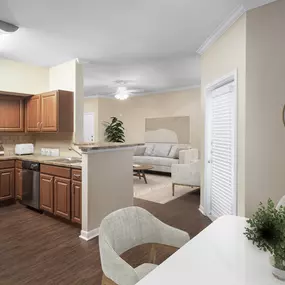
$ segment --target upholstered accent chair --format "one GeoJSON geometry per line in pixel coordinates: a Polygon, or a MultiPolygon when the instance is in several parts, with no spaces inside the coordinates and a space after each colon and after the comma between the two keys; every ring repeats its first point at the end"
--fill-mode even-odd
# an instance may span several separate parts
{"type": "Polygon", "coordinates": [[[285,207],[285,196],[283,196],[278,203],[276,207],[276,209],[279,209],[281,206],[285,207]]]}
{"type": "Polygon", "coordinates": [[[172,194],[174,197],[175,193],[175,185],[189,186],[194,187],[200,187],[200,161],[198,158],[198,154],[197,150],[189,150],[191,151],[186,151],[184,154],[186,163],[180,164],[172,164],[171,168],[172,186],[172,194]]]}
{"type": "Polygon", "coordinates": [[[102,285],[134,285],[157,266],[155,263],[156,259],[156,250],[161,247],[169,253],[173,253],[190,240],[188,233],[172,227],[160,221],[147,211],[139,207],[129,207],[118,210],[110,214],[104,218],[100,226],[99,237],[99,244],[101,261],[103,273],[102,285]],[[145,263],[135,268],[132,267],[119,256],[130,249],[143,244],[150,244],[149,263],[145,263]]]}

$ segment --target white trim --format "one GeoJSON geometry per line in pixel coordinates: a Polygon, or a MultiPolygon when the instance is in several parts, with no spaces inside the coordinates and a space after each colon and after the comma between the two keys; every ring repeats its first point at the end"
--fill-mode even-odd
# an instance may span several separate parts
{"type": "Polygon", "coordinates": [[[201,213],[205,216],[206,216],[204,208],[200,203],[199,209],[198,209],[200,212],[201,213]]]}
{"type": "Polygon", "coordinates": [[[87,232],[88,231],[85,231],[81,230],[81,233],[79,237],[80,238],[86,241],[88,241],[98,236],[99,234],[99,228],[96,228],[92,230],[87,232]]]}
{"type": "Polygon", "coordinates": [[[204,95],[205,109],[205,127],[204,150],[204,185],[203,189],[204,193],[203,209],[206,216],[213,220],[213,218],[210,214],[210,204],[211,194],[208,190],[208,181],[209,175],[207,174],[208,166],[207,168],[209,158],[208,156],[209,152],[208,151],[209,129],[208,130],[209,125],[208,123],[210,115],[210,111],[208,101],[209,96],[212,91],[228,83],[233,81],[235,106],[234,113],[234,144],[235,142],[234,151],[234,158],[235,156],[234,165],[234,186],[235,188],[234,213],[237,214],[238,189],[237,188],[237,161],[238,135],[237,137],[238,131],[238,115],[237,111],[238,107],[238,99],[237,101],[238,93],[237,86],[238,74],[237,69],[232,72],[225,76],[224,76],[210,84],[205,87],[204,95]]]}
{"type": "Polygon", "coordinates": [[[237,7],[223,23],[218,26],[218,27],[206,40],[197,51],[197,53],[201,55],[206,52],[206,50],[224,34],[240,17],[247,11],[245,7],[242,5],[241,5],[237,7]]]}

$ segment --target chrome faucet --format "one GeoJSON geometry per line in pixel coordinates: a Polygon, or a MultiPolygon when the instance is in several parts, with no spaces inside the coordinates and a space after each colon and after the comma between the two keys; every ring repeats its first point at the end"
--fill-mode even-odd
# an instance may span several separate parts
{"type": "Polygon", "coordinates": [[[80,155],[81,157],[82,155],[82,153],[81,153],[75,149],[71,146],[68,148],[70,151],[73,151],[80,155]]]}

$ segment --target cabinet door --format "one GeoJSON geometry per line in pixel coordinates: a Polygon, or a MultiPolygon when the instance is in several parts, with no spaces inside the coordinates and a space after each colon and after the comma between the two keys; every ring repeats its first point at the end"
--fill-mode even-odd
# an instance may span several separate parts
{"type": "Polygon", "coordinates": [[[68,219],[70,219],[70,189],[70,179],[55,177],[54,182],[54,197],[55,195],[54,202],[54,214],[61,217],[68,219]]]}
{"type": "Polygon", "coordinates": [[[75,181],[73,181],[72,184],[72,195],[71,202],[72,200],[71,207],[71,216],[72,222],[79,223],[80,225],[81,221],[81,182],[75,181]]]}
{"type": "Polygon", "coordinates": [[[49,175],[44,174],[40,174],[40,208],[48,212],[53,213],[54,211],[54,177],[49,175]]]}
{"type": "Polygon", "coordinates": [[[5,131],[5,126],[6,124],[5,125],[7,114],[6,110],[7,108],[7,101],[3,98],[0,97],[0,131],[5,131]]]}
{"type": "Polygon", "coordinates": [[[1,96],[0,94],[0,131],[19,132],[24,131],[24,100],[25,99],[14,96],[1,96]]]}
{"type": "Polygon", "coordinates": [[[0,172],[0,201],[14,198],[14,169],[1,169],[0,172]]]}
{"type": "Polygon", "coordinates": [[[41,105],[41,131],[44,132],[54,132],[58,131],[58,119],[59,115],[58,108],[58,95],[56,91],[55,92],[51,92],[47,93],[41,95],[42,104],[41,105]]]}
{"type": "Polygon", "coordinates": [[[21,200],[22,198],[22,169],[16,168],[15,171],[15,186],[16,194],[16,198],[21,200]]]}
{"type": "Polygon", "coordinates": [[[38,95],[34,96],[33,96],[27,100],[26,105],[26,131],[29,132],[38,132],[42,129],[40,128],[41,124],[41,97],[38,95]]]}

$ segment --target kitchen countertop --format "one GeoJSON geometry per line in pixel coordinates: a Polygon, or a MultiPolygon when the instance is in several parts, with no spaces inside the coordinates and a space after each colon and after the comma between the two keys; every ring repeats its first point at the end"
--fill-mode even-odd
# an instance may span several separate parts
{"type": "Polygon", "coordinates": [[[22,156],[16,155],[8,155],[0,156],[0,161],[3,160],[12,160],[10,159],[19,160],[26,160],[36,162],[40,162],[38,163],[45,164],[59,166],[73,168],[77,169],[81,169],[82,167],[82,163],[72,163],[60,162],[50,161],[52,160],[60,158],[64,158],[64,157],[44,156],[35,154],[33,155],[20,155],[22,156]]]}
{"type": "Polygon", "coordinates": [[[119,148],[130,147],[134,147],[140,145],[145,145],[142,143],[109,143],[103,142],[105,143],[82,143],[74,144],[82,150],[82,152],[87,152],[91,150],[99,150],[106,149],[119,148]]]}

